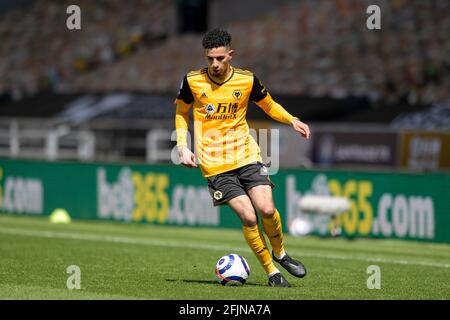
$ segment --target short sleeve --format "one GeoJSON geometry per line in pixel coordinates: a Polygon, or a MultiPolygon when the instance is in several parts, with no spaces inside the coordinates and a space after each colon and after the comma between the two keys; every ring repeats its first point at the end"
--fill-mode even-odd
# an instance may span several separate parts
{"type": "Polygon", "coordinates": [[[181,84],[178,94],[177,99],[181,100],[185,103],[187,104],[191,104],[194,100],[194,98],[188,82],[187,80],[187,76],[185,76],[181,84]]]}
{"type": "Polygon", "coordinates": [[[252,90],[250,96],[250,101],[257,102],[265,98],[268,94],[268,93],[267,89],[263,86],[258,78],[254,75],[253,76],[253,83],[252,90]]]}

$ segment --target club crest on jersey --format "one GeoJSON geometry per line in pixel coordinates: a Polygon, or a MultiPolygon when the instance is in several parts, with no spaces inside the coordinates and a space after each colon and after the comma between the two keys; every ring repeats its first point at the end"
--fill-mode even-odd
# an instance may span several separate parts
{"type": "Polygon", "coordinates": [[[234,90],[232,94],[235,99],[238,100],[241,98],[242,94],[241,90],[234,90]]]}
{"type": "Polygon", "coordinates": [[[216,109],[217,108],[213,105],[215,104],[210,103],[205,106],[205,110],[208,115],[211,115],[215,113],[216,109]]]}
{"type": "Polygon", "coordinates": [[[221,191],[215,191],[214,194],[214,199],[219,200],[221,199],[223,195],[221,191]]]}

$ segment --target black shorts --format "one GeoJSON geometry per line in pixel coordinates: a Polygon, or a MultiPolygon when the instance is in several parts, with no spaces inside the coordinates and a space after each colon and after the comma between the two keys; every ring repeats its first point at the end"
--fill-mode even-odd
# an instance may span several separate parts
{"type": "Polygon", "coordinates": [[[209,191],[213,199],[214,206],[221,205],[238,196],[247,194],[248,190],[258,185],[270,185],[273,189],[275,186],[271,181],[267,173],[263,174],[262,171],[268,171],[266,167],[261,162],[257,162],[229,171],[213,176],[207,177],[209,191]]]}

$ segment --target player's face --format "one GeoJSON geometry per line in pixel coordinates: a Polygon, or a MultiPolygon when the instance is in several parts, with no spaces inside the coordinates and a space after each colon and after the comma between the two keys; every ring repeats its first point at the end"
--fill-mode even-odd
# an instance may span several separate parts
{"type": "Polygon", "coordinates": [[[219,47],[217,48],[209,49],[205,50],[206,58],[208,65],[208,70],[211,75],[217,78],[222,79],[226,77],[229,69],[229,63],[232,58],[233,51],[226,47],[219,47]]]}

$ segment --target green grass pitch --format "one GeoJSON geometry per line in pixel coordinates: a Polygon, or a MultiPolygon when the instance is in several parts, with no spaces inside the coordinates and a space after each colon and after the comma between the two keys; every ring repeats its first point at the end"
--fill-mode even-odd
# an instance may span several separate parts
{"type": "Polygon", "coordinates": [[[388,240],[372,240],[322,239],[314,237],[298,238],[285,235],[286,249],[291,256],[301,259],[308,269],[308,275],[303,279],[294,278],[280,268],[284,275],[292,283],[292,288],[273,288],[268,286],[265,274],[246,244],[240,230],[177,227],[93,221],[76,221],[66,225],[56,225],[41,217],[14,216],[2,214],[0,220],[0,299],[141,299],[188,300],[192,299],[239,300],[367,299],[450,299],[450,245],[388,240]],[[243,287],[224,287],[215,282],[214,271],[215,264],[222,255],[234,252],[243,255],[250,265],[251,274],[243,287]],[[80,268],[81,289],[69,290],[66,285],[68,277],[67,266],[75,265],[80,268]],[[371,274],[366,273],[370,264],[379,266],[381,273],[381,289],[368,289],[367,282],[371,274]]]}

